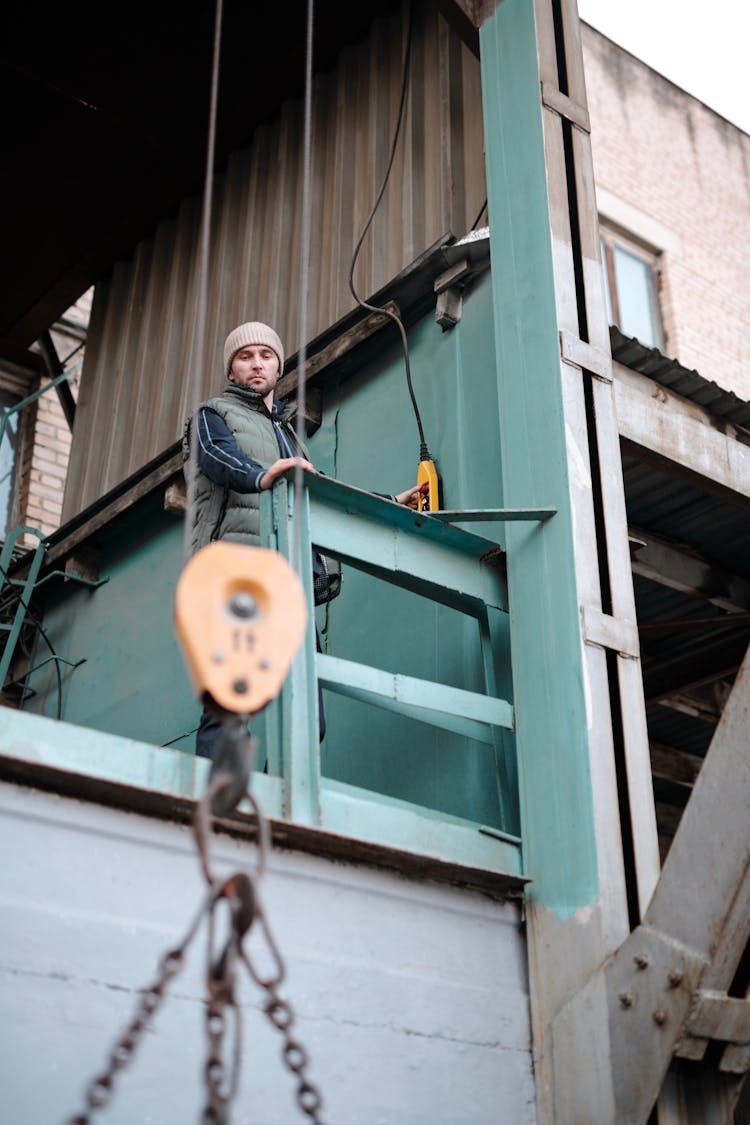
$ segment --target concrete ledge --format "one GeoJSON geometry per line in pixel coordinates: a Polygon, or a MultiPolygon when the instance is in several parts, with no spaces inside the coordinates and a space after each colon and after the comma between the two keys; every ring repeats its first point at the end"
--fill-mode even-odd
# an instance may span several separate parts
{"type": "MultiPolygon", "coordinates": [[[[94,803],[181,823],[190,823],[207,783],[211,763],[180,751],[162,748],[0,706],[0,779],[94,803]]],[[[403,846],[375,842],[372,837],[361,839],[322,827],[309,827],[281,819],[282,779],[260,774],[253,774],[253,793],[270,821],[274,845],[303,852],[396,871],[416,877],[481,889],[503,898],[520,897],[526,881],[519,873],[519,849],[500,837],[496,841],[499,855],[513,857],[512,870],[500,871],[442,858],[419,850],[419,830],[403,837],[403,846]]],[[[254,838],[257,820],[245,801],[231,817],[215,819],[216,831],[240,838],[254,838]]],[[[434,838],[442,820],[440,814],[414,806],[408,811],[411,825],[424,821],[426,841],[434,838]]],[[[357,805],[372,804],[374,819],[390,802],[379,795],[357,790],[357,805]]],[[[482,856],[493,838],[476,828],[478,856],[482,856]]],[[[455,819],[446,816],[443,835],[462,831],[455,819]]],[[[397,802],[396,816],[405,819],[404,803],[397,802]]]]}

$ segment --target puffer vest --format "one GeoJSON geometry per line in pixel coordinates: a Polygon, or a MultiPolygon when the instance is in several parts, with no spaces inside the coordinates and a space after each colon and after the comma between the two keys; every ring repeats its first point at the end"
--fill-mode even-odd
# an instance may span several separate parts
{"type": "MultiPolygon", "coordinates": [[[[258,545],[260,541],[260,497],[258,493],[241,493],[218,486],[196,468],[192,497],[191,554],[195,553],[214,539],[221,539],[248,545],[258,545]]],[[[281,456],[271,415],[260,395],[251,389],[229,385],[222,394],[205,401],[202,406],[213,410],[221,416],[234,436],[241,451],[267,468],[281,456]]],[[[282,411],[279,418],[293,446],[306,458],[308,452],[300,446],[282,411]]],[[[187,462],[190,436],[188,423],[183,439],[183,454],[187,462]]],[[[185,473],[189,483],[186,462],[185,473]]]]}

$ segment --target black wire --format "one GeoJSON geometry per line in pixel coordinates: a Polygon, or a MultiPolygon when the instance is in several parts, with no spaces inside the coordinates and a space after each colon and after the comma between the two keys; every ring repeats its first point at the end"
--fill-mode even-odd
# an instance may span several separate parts
{"type": "Polygon", "coordinates": [[[197,726],[181,734],[176,736],[172,739],[162,744],[160,744],[161,748],[167,748],[184,738],[185,738],[194,734],[199,730],[199,726],[197,726]]]}
{"type": "Polygon", "coordinates": [[[420,461],[431,459],[425,439],[421,417],[412,383],[408,342],[406,333],[402,320],[389,309],[369,304],[358,295],[354,283],[354,269],[363,243],[385,191],[394,161],[405,109],[409,78],[413,27],[413,13],[414,5],[410,2],[407,35],[399,109],[388,162],[384,177],[375,202],[356,245],[352,259],[349,274],[349,288],[356,302],[364,309],[388,316],[396,325],[400,334],[404,356],[407,384],[415,416],[420,438],[420,461]]]}
{"type": "MultiPolygon", "coordinates": [[[[56,676],[57,696],[56,719],[60,721],[62,712],[62,679],[58,654],[54,648],[39,620],[19,592],[17,599],[24,609],[27,617],[40,634],[47,645],[53,658],[56,676]]],[[[10,585],[10,580],[6,571],[0,568],[0,575],[5,583],[10,585]]],[[[3,605],[3,613],[6,607],[10,608],[8,602],[3,605]]]]}
{"type": "MultiPolygon", "coordinates": [[[[223,0],[215,0],[212,60],[206,153],[201,220],[199,234],[197,288],[195,302],[192,348],[195,360],[190,369],[188,384],[188,408],[191,413],[195,410],[200,399],[200,388],[204,385],[205,365],[204,347],[205,343],[208,294],[208,276],[210,264],[211,227],[218,106],[223,7],[223,0]]],[[[183,561],[187,562],[191,555],[191,532],[194,525],[195,504],[194,485],[197,478],[197,442],[191,442],[186,463],[187,496],[183,540],[183,561]]]]}
{"type": "Polygon", "coordinates": [[[56,713],[56,719],[60,721],[62,713],[62,678],[59,659],[55,650],[39,620],[34,617],[27,608],[27,612],[34,626],[40,634],[47,645],[53,658],[53,662],[56,676],[57,698],[56,713]]]}
{"type": "Polygon", "coordinates": [[[470,229],[471,230],[475,230],[477,227],[481,218],[487,207],[488,203],[488,198],[485,198],[481,208],[474,221],[470,229]]]}

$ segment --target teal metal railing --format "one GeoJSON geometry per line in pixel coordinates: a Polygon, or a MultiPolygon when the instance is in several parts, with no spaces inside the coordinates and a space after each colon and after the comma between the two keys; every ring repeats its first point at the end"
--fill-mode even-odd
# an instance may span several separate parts
{"type": "MultiPolygon", "coordinates": [[[[43,560],[45,551],[43,534],[37,529],[22,525],[9,530],[6,534],[0,556],[0,586],[10,584],[20,588],[20,596],[14,599],[10,619],[0,623],[0,633],[7,633],[0,658],[0,686],[4,685],[27,612],[28,602],[43,560]],[[38,541],[33,552],[28,570],[22,581],[8,580],[7,575],[19,538],[25,535],[35,537],[38,541]]],[[[0,407],[0,448],[4,442],[9,420],[15,415],[20,413],[28,406],[71,376],[71,372],[64,372],[28,396],[9,407],[0,407]]]]}
{"type": "MultiPolygon", "coordinates": [[[[5,620],[0,620],[0,634],[6,634],[0,655],[0,688],[4,687],[11,666],[24,622],[28,616],[30,600],[34,590],[61,573],[56,571],[48,574],[39,582],[38,577],[46,551],[44,536],[40,530],[27,525],[19,525],[7,531],[0,554],[0,587],[4,595],[11,594],[5,620]],[[37,543],[30,553],[30,561],[21,578],[17,579],[8,577],[9,569],[17,549],[18,541],[23,536],[36,537],[37,543]]],[[[10,419],[72,376],[73,371],[64,371],[31,394],[9,407],[0,407],[0,448],[4,440],[10,419]]],[[[66,579],[96,587],[103,583],[90,583],[76,574],[65,574],[66,579]]],[[[71,663],[53,654],[44,663],[53,661],[65,664],[71,663]]],[[[71,666],[76,667],[84,661],[78,661],[71,666]]]]}
{"type": "Polygon", "coordinates": [[[70,379],[73,373],[72,371],[65,371],[30,395],[9,407],[2,408],[2,416],[0,420],[0,447],[4,439],[9,419],[15,414],[19,413],[43,395],[55,388],[61,383],[70,379]]]}
{"type": "MultiPolygon", "coordinates": [[[[473,617],[478,627],[485,692],[470,691],[416,677],[390,672],[315,651],[315,630],[311,627],[282,692],[280,726],[285,734],[268,744],[269,772],[282,778],[282,816],[296,822],[325,826],[326,791],[332,788],[321,773],[318,727],[318,687],[417,720],[487,745],[496,766],[502,828],[484,830],[516,846],[520,840],[509,827],[518,824],[516,766],[512,740],[507,737],[515,722],[512,702],[498,695],[495,671],[495,651],[500,635],[507,638],[507,629],[499,629],[499,618],[507,614],[508,602],[504,553],[496,543],[439,518],[418,513],[332,479],[305,474],[300,509],[295,512],[295,489],[283,483],[261,497],[262,543],[291,559],[298,544],[301,559],[309,559],[312,545],[367,574],[473,617]]],[[[483,513],[482,519],[545,519],[553,513],[546,510],[532,513],[483,513]]],[[[301,576],[309,605],[313,606],[310,568],[303,565],[301,576]]]]}
{"type": "MultiPolygon", "coordinates": [[[[360,662],[358,640],[334,655],[316,652],[311,567],[300,566],[312,622],[279,697],[253,720],[253,730],[268,761],[268,773],[255,773],[253,787],[268,815],[295,824],[308,825],[367,847],[386,846],[419,857],[457,864],[515,880],[523,880],[513,702],[510,684],[510,636],[505,556],[498,543],[458,526],[459,521],[544,520],[553,513],[546,509],[424,515],[326,477],[310,474],[297,501],[293,486],[284,482],[261,496],[261,543],[288,558],[309,559],[312,545],[341,560],[345,570],[343,599],[331,607],[332,644],[334,653],[357,606],[346,592],[362,585],[356,570],[375,579],[373,604],[389,609],[375,620],[384,628],[379,654],[366,644],[360,662]],[[435,621],[447,619],[471,649],[471,662],[457,656],[446,673],[457,683],[467,682],[474,690],[436,681],[446,665],[433,639],[410,665],[389,634],[401,611],[392,606],[409,604],[435,621]],[[345,774],[331,767],[332,742],[326,745],[326,770],[322,770],[318,718],[318,690],[379,709],[390,746],[371,738],[372,713],[344,707],[357,744],[353,770],[345,774]],[[402,786],[412,773],[388,773],[384,787],[363,775],[362,766],[391,750],[398,771],[401,730],[414,740],[412,762],[433,770],[426,785],[402,786]],[[465,790],[458,801],[443,800],[447,777],[465,790]],[[421,742],[415,720],[447,735],[421,742]],[[424,600],[461,612],[461,620],[425,605],[424,600]],[[490,784],[498,799],[477,800],[490,784]],[[476,624],[476,644],[471,638],[471,620],[476,624]],[[366,662],[377,655],[382,667],[366,662]],[[401,591],[421,596],[412,602],[401,591]],[[450,758],[449,775],[440,773],[450,758]]],[[[152,778],[161,769],[200,778],[203,762],[182,754],[161,764],[132,745],[126,778],[152,778]]],[[[124,603],[115,589],[78,608],[107,619],[107,628],[90,630],[107,643],[118,623],[117,612],[132,604],[126,592],[124,603]]],[[[62,572],[38,573],[44,549],[41,542],[33,573],[23,573],[22,601],[28,604],[32,591],[62,572]]],[[[70,664],[86,654],[96,666],[95,653],[70,652],[63,642],[58,649],[70,664]]],[[[343,729],[342,711],[332,706],[334,735],[343,729]]],[[[95,771],[115,770],[114,758],[95,762],[95,771]]],[[[154,746],[152,757],[174,754],[154,746]]],[[[152,689],[150,681],[142,685],[143,697],[152,689]]],[[[125,577],[114,573],[115,585],[125,577]]]]}
{"type": "Polygon", "coordinates": [[[10,598],[5,620],[0,620],[0,634],[6,634],[0,658],[0,687],[5,684],[24,622],[27,616],[30,599],[45,555],[45,547],[44,538],[38,530],[25,526],[17,526],[7,535],[0,554],[0,585],[3,595],[16,595],[10,598]],[[35,536],[38,541],[31,555],[28,567],[22,579],[13,579],[9,577],[9,570],[18,539],[25,535],[35,536]]]}
{"type": "MultiPolygon", "coordinates": [[[[95,581],[87,579],[73,571],[52,570],[39,577],[46,553],[46,539],[39,530],[29,526],[18,525],[8,533],[0,551],[0,689],[4,690],[9,687],[8,678],[24,624],[29,620],[38,625],[31,611],[31,600],[35,592],[49,582],[57,578],[93,589],[105,584],[109,579],[105,577],[95,581]],[[11,577],[10,572],[19,538],[29,535],[38,539],[35,547],[27,552],[28,561],[20,570],[20,577],[11,577]]],[[[26,670],[20,678],[24,681],[42,667],[51,662],[60,665],[66,665],[73,669],[86,662],[84,657],[72,662],[53,652],[45,659],[26,670]]],[[[28,688],[24,687],[21,699],[28,698],[28,688]]],[[[60,710],[59,690],[58,686],[58,714],[60,710]]]]}

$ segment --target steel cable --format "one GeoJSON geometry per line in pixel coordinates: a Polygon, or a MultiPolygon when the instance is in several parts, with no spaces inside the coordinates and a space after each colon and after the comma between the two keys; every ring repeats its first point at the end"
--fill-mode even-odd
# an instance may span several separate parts
{"type": "MultiPolygon", "coordinates": [[[[312,81],[314,0],[308,0],[307,7],[305,61],[305,85],[303,122],[302,183],[302,205],[299,268],[299,299],[297,373],[297,412],[295,429],[298,446],[303,446],[306,408],[306,388],[305,371],[306,363],[307,325],[311,215],[311,150],[312,120],[312,81]]],[[[297,466],[294,472],[293,547],[293,563],[298,574],[302,576],[301,522],[299,518],[303,501],[303,469],[297,466]]]]}
{"type": "MultiPolygon", "coordinates": [[[[216,124],[218,100],[220,48],[223,11],[223,0],[216,0],[210,95],[208,132],[200,238],[200,242],[192,356],[187,395],[188,407],[188,416],[192,416],[202,397],[201,393],[204,383],[206,324],[211,217],[213,201],[213,174],[215,158],[216,124]]],[[[189,559],[191,552],[191,535],[194,513],[194,485],[197,469],[197,442],[191,440],[186,467],[186,503],[183,550],[185,563],[189,559]]]]}

